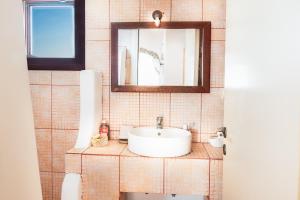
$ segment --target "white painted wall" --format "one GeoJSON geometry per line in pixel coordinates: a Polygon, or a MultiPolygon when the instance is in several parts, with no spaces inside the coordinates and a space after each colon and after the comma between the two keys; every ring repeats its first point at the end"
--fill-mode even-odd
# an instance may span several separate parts
{"type": "Polygon", "coordinates": [[[224,161],[224,200],[299,200],[299,175],[300,151],[299,147],[300,137],[300,32],[300,0],[287,0],[283,1],[277,0],[227,0],[226,38],[225,97],[225,125],[228,129],[227,155],[224,161]]]}
{"type": "Polygon", "coordinates": [[[7,200],[42,200],[41,190],[37,157],[37,152],[35,140],[33,118],[27,67],[26,64],[25,43],[23,30],[22,1],[18,0],[1,0],[0,13],[0,67],[1,71],[0,76],[0,199],[7,200]]]}

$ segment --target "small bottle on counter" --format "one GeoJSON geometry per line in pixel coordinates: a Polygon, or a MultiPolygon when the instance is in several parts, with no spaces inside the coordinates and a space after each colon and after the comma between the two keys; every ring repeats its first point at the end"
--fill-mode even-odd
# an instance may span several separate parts
{"type": "Polygon", "coordinates": [[[110,127],[107,121],[106,120],[102,120],[99,130],[99,132],[100,136],[107,137],[109,141],[110,137],[110,127]]]}
{"type": "Polygon", "coordinates": [[[92,137],[92,138],[91,142],[92,146],[96,147],[100,147],[105,146],[108,144],[110,128],[109,129],[109,125],[106,120],[102,120],[101,124],[99,128],[99,133],[98,133],[92,137]]]}

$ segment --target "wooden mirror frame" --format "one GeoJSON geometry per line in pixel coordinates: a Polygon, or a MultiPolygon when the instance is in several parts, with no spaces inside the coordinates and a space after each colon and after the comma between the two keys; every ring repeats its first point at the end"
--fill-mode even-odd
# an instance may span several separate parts
{"type": "Polygon", "coordinates": [[[153,22],[112,22],[111,25],[111,92],[147,92],[170,93],[210,93],[210,66],[211,44],[211,22],[162,22],[160,27],[156,27],[153,22]],[[118,29],[138,29],[140,28],[147,29],[147,28],[152,29],[156,28],[167,29],[201,29],[202,43],[200,44],[202,51],[202,67],[201,71],[202,73],[201,80],[202,84],[198,86],[147,86],[125,85],[118,85],[118,29]]]}

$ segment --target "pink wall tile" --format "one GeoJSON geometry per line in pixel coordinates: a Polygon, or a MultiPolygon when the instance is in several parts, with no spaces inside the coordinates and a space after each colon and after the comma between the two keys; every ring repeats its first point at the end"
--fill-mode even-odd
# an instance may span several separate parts
{"type": "Polygon", "coordinates": [[[110,24],[109,23],[109,0],[86,0],[85,3],[86,27],[86,29],[93,29],[98,28],[96,29],[103,28],[109,28],[110,24]]]}
{"type": "Polygon", "coordinates": [[[102,118],[108,120],[109,120],[110,110],[110,86],[103,86],[102,89],[102,118]]]}
{"type": "Polygon", "coordinates": [[[222,190],[223,186],[222,182],[223,178],[223,161],[221,160],[211,160],[210,167],[210,200],[222,200],[222,190]]]}
{"type": "Polygon", "coordinates": [[[202,106],[201,129],[201,133],[215,133],[217,129],[218,128],[223,126],[224,105],[223,93],[223,89],[211,89],[211,93],[203,94],[202,95],[202,106]]]}
{"type": "Polygon", "coordinates": [[[174,21],[201,21],[202,19],[202,0],[184,0],[186,1],[178,0],[172,0],[171,20],[174,21]]]}
{"type": "Polygon", "coordinates": [[[211,21],[212,23],[212,27],[215,28],[225,28],[226,8],[226,0],[203,0],[203,20],[206,21],[211,21]]]}
{"type": "Polygon", "coordinates": [[[89,41],[103,41],[110,40],[110,29],[106,28],[107,29],[87,29],[86,32],[86,40],[89,41]]]}
{"type": "Polygon", "coordinates": [[[224,79],[225,61],[225,42],[223,41],[212,41],[211,44],[211,87],[224,87],[224,79]]]}
{"type": "Polygon", "coordinates": [[[31,94],[33,110],[34,118],[35,128],[51,128],[51,86],[45,85],[31,85],[31,94]]]}
{"type": "Polygon", "coordinates": [[[80,83],[80,72],[78,71],[53,71],[52,74],[52,85],[79,85],[80,83]]]}
{"type": "Polygon", "coordinates": [[[109,54],[110,50],[109,41],[87,41],[86,44],[86,69],[92,69],[94,70],[102,73],[102,77],[103,85],[109,85],[110,81],[110,59],[109,54]]]}
{"type": "Polygon", "coordinates": [[[99,156],[83,155],[83,163],[82,167],[83,175],[83,200],[119,200],[119,156],[99,156]]]}
{"type": "Polygon", "coordinates": [[[111,22],[130,22],[139,21],[140,11],[140,0],[114,0],[110,2],[110,18],[111,22]]]}
{"type": "Polygon", "coordinates": [[[40,172],[40,176],[41,182],[42,191],[43,199],[46,200],[52,200],[53,196],[52,191],[53,193],[52,186],[53,186],[52,181],[52,173],[50,172],[40,172]]]}
{"type": "Polygon", "coordinates": [[[79,86],[53,86],[52,93],[52,128],[57,129],[78,129],[79,127],[79,113],[80,95],[80,91],[79,86]]]}
{"type": "Polygon", "coordinates": [[[141,0],[141,17],[140,15],[141,21],[153,21],[152,14],[153,11],[155,10],[159,10],[163,12],[164,14],[162,20],[163,21],[170,21],[171,11],[171,0],[141,0]]]}
{"type": "Polygon", "coordinates": [[[178,93],[174,93],[172,94],[171,95],[171,126],[182,128],[183,124],[189,124],[194,125],[190,128],[192,128],[194,133],[200,133],[201,113],[201,94],[190,94],[178,93]]]}
{"type": "Polygon", "coordinates": [[[155,158],[137,157],[120,157],[120,192],[138,192],[159,193],[163,193],[163,178],[164,174],[163,169],[164,169],[163,164],[163,159],[159,158],[155,158]]]}
{"type": "Polygon", "coordinates": [[[53,200],[61,200],[61,189],[64,176],[64,173],[53,173],[53,200]]]}
{"type": "Polygon", "coordinates": [[[170,122],[170,94],[168,93],[141,93],[140,96],[140,125],[143,126],[155,126],[156,124],[156,117],[161,116],[163,116],[163,122],[164,126],[169,126],[170,122]]]}
{"type": "Polygon", "coordinates": [[[116,140],[114,139],[119,139],[119,137],[120,131],[118,130],[114,131],[116,130],[111,130],[110,133],[110,139],[116,140]]]}
{"type": "Polygon", "coordinates": [[[82,161],[81,163],[82,159],[81,160],[82,155],[80,154],[76,154],[68,153],[66,154],[65,155],[65,173],[76,173],[81,174],[81,169],[82,161]]]}
{"type": "Polygon", "coordinates": [[[52,157],[51,136],[51,129],[35,129],[36,140],[37,146],[38,155],[39,165],[39,170],[45,172],[45,171],[49,172],[52,171],[52,157]]]}
{"type": "Polygon", "coordinates": [[[53,167],[53,171],[56,172],[64,172],[65,170],[65,153],[75,145],[78,133],[78,130],[55,130],[55,128],[52,132],[52,147],[53,167]]]}
{"type": "Polygon", "coordinates": [[[190,194],[188,195],[194,194],[209,195],[209,160],[189,159],[190,160],[182,159],[166,159],[165,162],[165,193],[168,194],[190,194]]]}
{"type": "Polygon", "coordinates": [[[30,84],[45,84],[50,85],[51,83],[51,71],[39,71],[29,70],[29,80],[30,84]]]}
{"type": "Polygon", "coordinates": [[[220,29],[212,29],[211,35],[211,39],[214,41],[225,41],[225,29],[221,28],[223,29],[218,28],[220,29]]]}
{"type": "Polygon", "coordinates": [[[135,125],[135,126],[139,125],[139,94],[137,93],[113,93],[113,91],[110,95],[110,121],[111,129],[114,130],[120,130],[120,125],[135,125]]]}

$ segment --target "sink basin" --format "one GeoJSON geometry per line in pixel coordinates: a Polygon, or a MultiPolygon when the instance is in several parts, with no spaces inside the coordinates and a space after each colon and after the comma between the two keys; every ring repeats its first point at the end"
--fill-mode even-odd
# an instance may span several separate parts
{"type": "Polygon", "coordinates": [[[140,127],[138,128],[134,128],[129,132],[128,137],[128,148],[130,151],[139,155],[151,157],[176,157],[185,155],[191,152],[191,133],[185,130],[176,128],[170,128],[158,129],[151,127],[140,127]]]}

